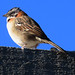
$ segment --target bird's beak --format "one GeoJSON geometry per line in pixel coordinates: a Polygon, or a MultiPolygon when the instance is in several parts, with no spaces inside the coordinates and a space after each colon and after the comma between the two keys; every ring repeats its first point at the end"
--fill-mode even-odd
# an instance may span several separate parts
{"type": "Polygon", "coordinates": [[[2,16],[7,17],[8,17],[8,14],[5,14],[2,16]]]}

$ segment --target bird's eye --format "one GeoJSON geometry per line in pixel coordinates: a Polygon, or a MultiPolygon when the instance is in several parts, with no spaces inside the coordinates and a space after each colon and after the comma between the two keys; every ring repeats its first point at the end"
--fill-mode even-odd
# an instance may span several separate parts
{"type": "Polygon", "coordinates": [[[16,17],[18,14],[15,15],[15,16],[16,17]]]}
{"type": "Polygon", "coordinates": [[[18,14],[16,13],[14,13],[15,18],[18,14]]]}
{"type": "Polygon", "coordinates": [[[9,22],[10,20],[11,19],[6,20],[9,22]]]}

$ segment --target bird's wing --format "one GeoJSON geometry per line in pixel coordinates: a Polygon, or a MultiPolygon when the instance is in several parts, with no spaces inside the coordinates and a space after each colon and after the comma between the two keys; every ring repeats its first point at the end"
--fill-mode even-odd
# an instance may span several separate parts
{"type": "Polygon", "coordinates": [[[31,18],[28,16],[24,16],[16,18],[15,23],[16,28],[24,33],[26,33],[26,32],[30,34],[32,34],[43,39],[45,39],[49,40],[49,39],[45,34],[40,27],[37,22],[36,22],[31,18]]]}

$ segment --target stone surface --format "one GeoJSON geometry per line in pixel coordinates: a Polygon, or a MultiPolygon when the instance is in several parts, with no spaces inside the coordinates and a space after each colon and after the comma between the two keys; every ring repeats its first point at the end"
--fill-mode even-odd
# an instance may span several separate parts
{"type": "Polygon", "coordinates": [[[53,48],[49,51],[50,50],[33,50],[25,49],[23,54],[20,48],[4,47],[0,47],[0,75],[75,75],[75,52],[66,52],[68,53],[67,55],[63,53],[59,53],[55,48],[53,48]]]}

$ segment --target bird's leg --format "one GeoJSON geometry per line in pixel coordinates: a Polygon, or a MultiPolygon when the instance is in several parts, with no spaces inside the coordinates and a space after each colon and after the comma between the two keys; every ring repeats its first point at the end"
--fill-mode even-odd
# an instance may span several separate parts
{"type": "Polygon", "coordinates": [[[38,45],[37,43],[34,47],[33,45],[31,49],[36,50],[38,49],[36,49],[38,45]]]}
{"type": "Polygon", "coordinates": [[[37,48],[38,44],[36,44],[35,46],[35,50],[37,48]]]}
{"type": "Polygon", "coordinates": [[[21,48],[23,53],[24,53],[24,48],[26,48],[26,47],[25,43],[21,48]]]}

